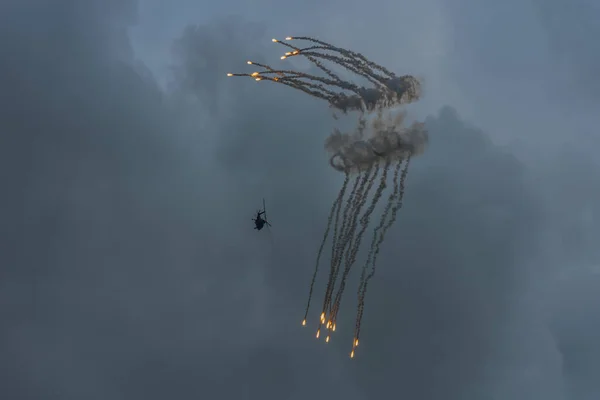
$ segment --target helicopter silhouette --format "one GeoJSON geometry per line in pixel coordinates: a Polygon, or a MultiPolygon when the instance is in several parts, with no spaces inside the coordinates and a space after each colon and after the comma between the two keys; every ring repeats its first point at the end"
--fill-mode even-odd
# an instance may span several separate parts
{"type": "Polygon", "coordinates": [[[251,219],[254,221],[255,225],[254,229],[259,230],[263,229],[263,228],[265,224],[269,227],[271,227],[270,223],[267,221],[266,216],[266,212],[265,201],[263,197],[263,210],[261,211],[257,211],[257,213],[256,218],[251,219]]]}

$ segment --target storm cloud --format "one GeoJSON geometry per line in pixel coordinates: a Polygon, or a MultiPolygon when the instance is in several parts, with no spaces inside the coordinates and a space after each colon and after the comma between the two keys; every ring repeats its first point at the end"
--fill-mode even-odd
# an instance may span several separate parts
{"type": "Polygon", "coordinates": [[[227,79],[224,73],[248,59],[271,58],[266,24],[238,18],[220,19],[181,28],[172,48],[169,88],[161,87],[151,71],[136,57],[127,33],[137,16],[136,2],[5,1],[0,4],[0,175],[3,189],[0,199],[0,397],[10,399],[172,399],[199,397],[257,399],[343,398],[348,400],[393,397],[432,399],[593,399],[600,391],[595,375],[600,322],[594,308],[598,301],[596,226],[600,193],[597,161],[574,139],[571,151],[540,158],[497,145],[491,136],[464,120],[459,106],[428,110],[429,149],[412,162],[403,209],[382,250],[377,275],[372,282],[363,325],[360,358],[348,359],[352,316],[339,322],[335,340],[326,345],[300,326],[314,260],[332,200],[344,176],[330,168],[322,143],[336,126],[322,103],[277,86],[227,79]],[[250,218],[265,196],[273,231],[253,232],[250,218]]]}

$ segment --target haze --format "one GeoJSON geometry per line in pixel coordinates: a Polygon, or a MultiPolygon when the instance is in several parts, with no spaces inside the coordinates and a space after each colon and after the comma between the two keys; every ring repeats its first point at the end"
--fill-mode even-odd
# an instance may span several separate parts
{"type": "Polygon", "coordinates": [[[227,0],[213,4],[187,1],[5,0],[0,3],[0,389],[1,399],[278,399],[433,399],[594,400],[600,397],[600,246],[600,181],[597,150],[600,96],[599,5],[591,0],[423,1],[246,2],[227,0]],[[426,120],[431,139],[428,149],[411,163],[404,206],[383,247],[367,301],[359,356],[348,359],[352,334],[341,331],[329,345],[315,340],[313,331],[300,326],[316,253],[329,210],[344,176],[330,168],[322,142],[335,126],[325,103],[284,87],[227,78],[225,73],[243,69],[246,60],[280,61],[270,37],[311,35],[360,52],[395,72],[424,78],[424,100],[408,108],[410,115],[426,120]],[[265,197],[272,233],[253,231],[251,219],[265,197]]]}

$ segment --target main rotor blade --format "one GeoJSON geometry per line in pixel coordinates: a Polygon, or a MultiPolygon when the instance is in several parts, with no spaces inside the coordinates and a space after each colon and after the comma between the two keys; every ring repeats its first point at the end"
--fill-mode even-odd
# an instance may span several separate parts
{"type": "Polygon", "coordinates": [[[267,220],[266,209],[265,203],[265,199],[263,197],[263,208],[264,216],[264,220],[267,220]]]}

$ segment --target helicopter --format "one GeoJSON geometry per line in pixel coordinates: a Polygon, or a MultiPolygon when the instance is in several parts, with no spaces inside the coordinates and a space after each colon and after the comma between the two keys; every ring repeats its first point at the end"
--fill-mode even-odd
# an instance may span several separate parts
{"type": "Polygon", "coordinates": [[[257,213],[256,218],[251,219],[254,221],[255,225],[254,229],[259,230],[263,228],[265,224],[269,227],[271,227],[270,223],[267,221],[266,216],[266,212],[265,201],[263,197],[263,210],[261,211],[257,211],[257,213]]]}

